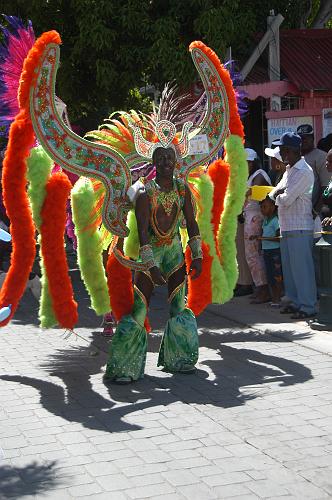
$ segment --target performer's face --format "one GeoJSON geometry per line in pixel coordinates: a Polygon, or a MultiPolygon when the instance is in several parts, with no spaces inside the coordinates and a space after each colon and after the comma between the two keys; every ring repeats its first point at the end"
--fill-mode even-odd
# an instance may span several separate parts
{"type": "Polygon", "coordinates": [[[173,172],[175,167],[176,162],[175,151],[171,148],[157,148],[153,155],[153,162],[156,168],[157,175],[164,177],[168,177],[173,176],[173,172]]]}

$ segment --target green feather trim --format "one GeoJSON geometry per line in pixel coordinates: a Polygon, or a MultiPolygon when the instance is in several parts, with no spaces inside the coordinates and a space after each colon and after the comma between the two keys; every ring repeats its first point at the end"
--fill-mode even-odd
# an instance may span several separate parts
{"type": "MultiPolygon", "coordinates": [[[[40,326],[43,328],[52,328],[58,324],[54,311],[47,278],[46,271],[43,258],[40,251],[40,266],[42,275],[41,278],[41,294],[40,301],[39,314],[40,326]]],[[[41,235],[39,235],[38,240],[41,249],[41,235]]]]}
{"type": "MultiPolygon", "coordinates": [[[[29,157],[27,161],[28,170],[27,171],[27,177],[29,181],[28,195],[30,200],[33,218],[37,229],[39,232],[42,221],[41,218],[41,211],[46,195],[46,189],[45,187],[51,173],[53,162],[42,147],[42,145],[32,149],[29,157]]],[[[41,293],[39,311],[39,318],[41,327],[46,328],[54,327],[57,323],[53,308],[48,286],[48,282],[42,256],[40,249],[40,266],[42,275],[41,282],[41,293]]],[[[37,239],[41,250],[41,235],[37,239]]]]}
{"type": "Polygon", "coordinates": [[[110,311],[110,301],[105,273],[102,258],[102,246],[99,232],[91,225],[91,220],[90,215],[94,205],[95,199],[95,195],[91,181],[83,177],[78,180],[72,190],[71,196],[72,204],[73,219],[75,226],[75,232],[77,239],[77,249],[78,261],[83,281],[91,299],[91,304],[97,315],[103,315],[110,311]]]}
{"type": "Polygon", "coordinates": [[[197,179],[191,179],[191,182],[195,184],[200,195],[201,207],[199,206],[197,217],[197,221],[202,239],[209,247],[209,255],[213,258],[211,268],[211,279],[212,301],[214,303],[221,303],[223,291],[227,286],[226,277],[218,256],[216,249],[213,231],[212,221],[213,195],[213,184],[210,178],[206,173],[197,179]]]}
{"type": "Polygon", "coordinates": [[[124,249],[125,255],[132,259],[137,260],[139,256],[139,241],[137,223],[136,216],[134,210],[132,210],[128,213],[127,224],[130,232],[127,238],[125,238],[124,245],[124,249]]]}
{"type": "Polygon", "coordinates": [[[27,161],[28,167],[27,176],[29,183],[28,193],[32,210],[33,218],[36,226],[39,232],[42,221],[41,218],[41,211],[46,194],[46,184],[50,175],[53,164],[52,160],[41,146],[39,146],[32,149],[29,157],[27,161]]]}
{"type": "Polygon", "coordinates": [[[225,142],[226,156],[225,160],[230,164],[230,176],[229,183],[225,199],[225,205],[221,220],[218,236],[218,240],[221,256],[221,263],[225,273],[228,287],[223,289],[222,298],[222,303],[224,303],[232,298],[234,289],[238,278],[238,270],[236,258],[236,243],[235,243],[237,227],[237,216],[241,213],[244,202],[247,187],[248,169],[246,154],[241,138],[236,135],[230,135],[225,142]]]}

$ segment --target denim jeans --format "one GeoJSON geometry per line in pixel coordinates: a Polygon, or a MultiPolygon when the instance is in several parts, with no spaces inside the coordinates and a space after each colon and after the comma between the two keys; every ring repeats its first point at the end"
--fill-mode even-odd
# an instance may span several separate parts
{"type": "Polygon", "coordinates": [[[295,307],[300,310],[308,314],[312,314],[316,312],[317,293],[313,257],[313,231],[307,230],[298,230],[294,231],[282,231],[281,246],[280,244],[285,293],[295,307]]]}

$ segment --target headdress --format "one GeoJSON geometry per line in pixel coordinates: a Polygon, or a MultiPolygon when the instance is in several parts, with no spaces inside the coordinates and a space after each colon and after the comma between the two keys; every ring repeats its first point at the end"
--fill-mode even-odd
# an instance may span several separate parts
{"type": "Polygon", "coordinates": [[[189,154],[190,142],[190,138],[198,133],[199,129],[190,134],[190,130],[194,125],[192,121],[184,121],[186,117],[192,113],[192,107],[188,106],[184,107],[183,104],[187,96],[176,96],[177,87],[167,84],[163,91],[159,105],[151,115],[141,114],[142,121],[138,121],[129,120],[129,127],[132,129],[133,133],[136,152],[145,159],[151,159],[155,150],[160,147],[165,148],[172,148],[178,157],[183,158],[189,154]],[[152,142],[143,137],[142,128],[148,128],[154,136],[152,142]]]}

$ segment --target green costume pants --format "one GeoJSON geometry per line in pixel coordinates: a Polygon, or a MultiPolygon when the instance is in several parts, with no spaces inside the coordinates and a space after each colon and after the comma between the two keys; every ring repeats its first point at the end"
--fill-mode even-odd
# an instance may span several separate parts
{"type": "MultiPolygon", "coordinates": [[[[144,323],[147,312],[146,302],[142,293],[135,286],[134,297],[134,306],[131,314],[122,318],[118,325],[110,347],[110,355],[106,370],[106,376],[111,379],[123,377],[131,377],[133,381],[143,377],[146,359],[147,345],[146,331],[144,323]]],[[[170,305],[170,318],[167,322],[161,344],[158,361],[158,366],[163,366],[166,371],[175,372],[182,371],[194,366],[198,359],[198,337],[196,319],[192,311],[185,307],[185,283],[181,283],[172,293],[169,299],[170,305]]],[[[172,245],[165,247],[153,247],[155,261],[165,276],[170,277],[183,263],[183,257],[182,248],[179,241],[175,239],[172,245]]]]}

